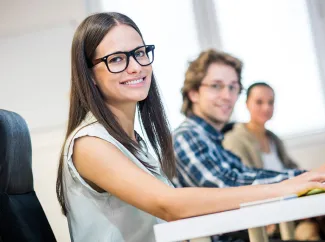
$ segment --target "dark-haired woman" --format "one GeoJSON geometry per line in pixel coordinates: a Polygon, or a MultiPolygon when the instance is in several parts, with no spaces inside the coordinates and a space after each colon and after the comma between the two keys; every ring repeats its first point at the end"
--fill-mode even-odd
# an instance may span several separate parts
{"type": "MultiPolygon", "coordinates": [[[[247,123],[239,123],[235,124],[231,131],[227,132],[223,143],[225,147],[240,157],[243,163],[250,167],[260,168],[282,172],[285,169],[297,168],[296,164],[290,157],[281,139],[276,135],[265,127],[266,123],[272,118],[274,110],[275,93],[272,87],[268,84],[264,82],[256,82],[250,86],[247,90],[246,104],[250,114],[250,121],[247,123]]],[[[316,219],[312,220],[299,221],[295,233],[295,238],[298,240],[316,240],[320,239],[320,226],[324,226],[316,219]]],[[[268,234],[274,237],[278,234],[275,225],[269,225],[267,229],[268,234]]]]}
{"type": "Polygon", "coordinates": [[[287,152],[283,143],[279,137],[265,127],[266,123],[272,118],[274,109],[274,100],[275,98],[274,91],[271,86],[263,82],[259,82],[251,85],[247,90],[247,97],[246,102],[250,115],[250,121],[247,123],[239,123],[235,124],[231,131],[229,131],[225,134],[225,138],[223,144],[227,149],[239,156],[244,164],[250,167],[260,168],[282,172],[285,169],[297,168],[296,164],[290,157],[287,152]]]}

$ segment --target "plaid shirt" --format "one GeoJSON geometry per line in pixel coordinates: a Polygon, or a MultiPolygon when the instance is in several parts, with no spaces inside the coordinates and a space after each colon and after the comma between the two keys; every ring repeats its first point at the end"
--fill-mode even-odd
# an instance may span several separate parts
{"type": "Polygon", "coordinates": [[[177,177],[172,180],[176,187],[218,187],[220,188],[246,185],[265,184],[275,183],[299,175],[305,171],[294,169],[288,169],[281,172],[246,167],[236,155],[224,149],[222,145],[223,135],[204,120],[194,115],[185,120],[173,133],[174,148],[177,160],[177,177]]]}

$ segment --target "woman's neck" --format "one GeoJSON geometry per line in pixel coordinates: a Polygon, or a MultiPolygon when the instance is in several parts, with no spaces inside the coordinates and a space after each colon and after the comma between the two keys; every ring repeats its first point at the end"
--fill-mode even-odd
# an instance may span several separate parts
{"type": "Polygon", "coordinates": [[[266,135],[266,131],[265,126],[264,124],[260,124],[255,122],[251,120],[252,121],[249,121],[246,125],[247,129],[256,136],[259,137],[264,137],[266,135]]]}
{"type": "Polygon", "coordinates": [[[107,104],[107,105],[111,111],[115,116],[117,118],[117,122],[121,125],[121,127],[126,133],[129,137],[135,141],[136,141],[136,139],[134,131],[134,125],[135,119],[136,105],[125,104],[123,105],[115,105],[107,104]]]}

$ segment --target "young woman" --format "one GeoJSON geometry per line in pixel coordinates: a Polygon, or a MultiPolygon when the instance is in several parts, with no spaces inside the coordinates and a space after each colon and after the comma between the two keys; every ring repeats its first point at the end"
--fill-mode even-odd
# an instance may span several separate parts
{"type": "Polygon", "coordinates": [[[281,139],[265,127],[266,122],[272,118],[274,109],[274,101],[275,97],[273,88],[264,82],[258,82],[251,85],[247,90],[247,99],[246,103],[250,114],[250,121],[247,123],[236,123],[233,129],[225,134],[225,138],[223,143],[225,147],[239,156],[244,164],[251,167],[269,169],[267,170],[283,171],[284,169],[297,168],[297,166],[289,156],[281,139]]]}
{"type": "MultiPolygon", "coordinates": [[[[88,17],[82,22],[75,33],[72,45],[72,70],[70,108],[68,128],[59,166],[57,185],[57,193],[64,212],[67,215],[72,241],[154,241],[153,226],[163,220],[170,221],[188,217],[238,208],[241,203],[295,193],[303,193],[312,188],[325,188],[321,183],[325,180],[325,172],[310,172],[280,183],[271,185],[261,185],[222,189],[202,188],[194,188],[174,189],[169,180],[175,172],[175,160],[170,133],[157,88],[151,65],[153,61],[155,47],[145,43],[139,29],[131,19],[119,13],[100,13],[88,17]],[[148,153],[147,146],[141,137],[134,130],[135,109],[138,109],[140,122],[158,160],[148,153]]],[[[172,60],[178,53],[170,53],[172,60]]]]}
{"type": "MultiPolygon", "coordinates": [[[[265,127],[266,122],[270,120],[273,117],[275,96],[273,88],[265,82],[258,82],[251,85],[247,90],[246,104],[250,114],[250,121],[247,123],[237,123],[231,131],[227,132],[223,143],[225,147],[239,156],[244,164],[251,167],[273,170],[281,172],[285,169],[297,168],[296,164],[290,157],[287,152],[283,143],[279,137],[265,127]]],[[[320,236],[319,233],[320,227],[317,223],[317,221],[306,220],[304,221],[299,221],[295,234],[296,240],[312,240],[315,235],[320,236]]],[[[269,225],[267,229],[268,234],[274,236],[278,235],[275,225],[269,225]]]]}

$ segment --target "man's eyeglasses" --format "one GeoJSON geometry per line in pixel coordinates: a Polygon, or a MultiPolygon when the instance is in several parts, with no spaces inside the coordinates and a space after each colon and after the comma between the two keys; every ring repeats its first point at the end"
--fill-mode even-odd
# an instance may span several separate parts
{"type": "Polygon", "coordinates": [[[118,73],[122,72],[128,67],[129,61],[130,56],[132,56],[137,63],[142,66],[146,66],[151,65],[154,59],[154,52],[155,46],[153,45],[145,45],[136,48],[128,52],[121,52],[123,51],[116,52],[94,60],[90,63],[89,64],[89,68],[91,68],[96,65],[102,62],[105,62],[107,69],[112,73],[118,73]]]}
{"type": "Polygon", "coordinates": [[[212,84],[205,83],[201,83],[200,87],[201,86],[206,86],[210,88],[211,90],[217,94],[221,93],[227,86],[228,89],[230,94],[233,95],[238,95],[241,91],[241,86],[238,84],[224,85],[226,84],[220,83],[210,83],[212,84]]]}

